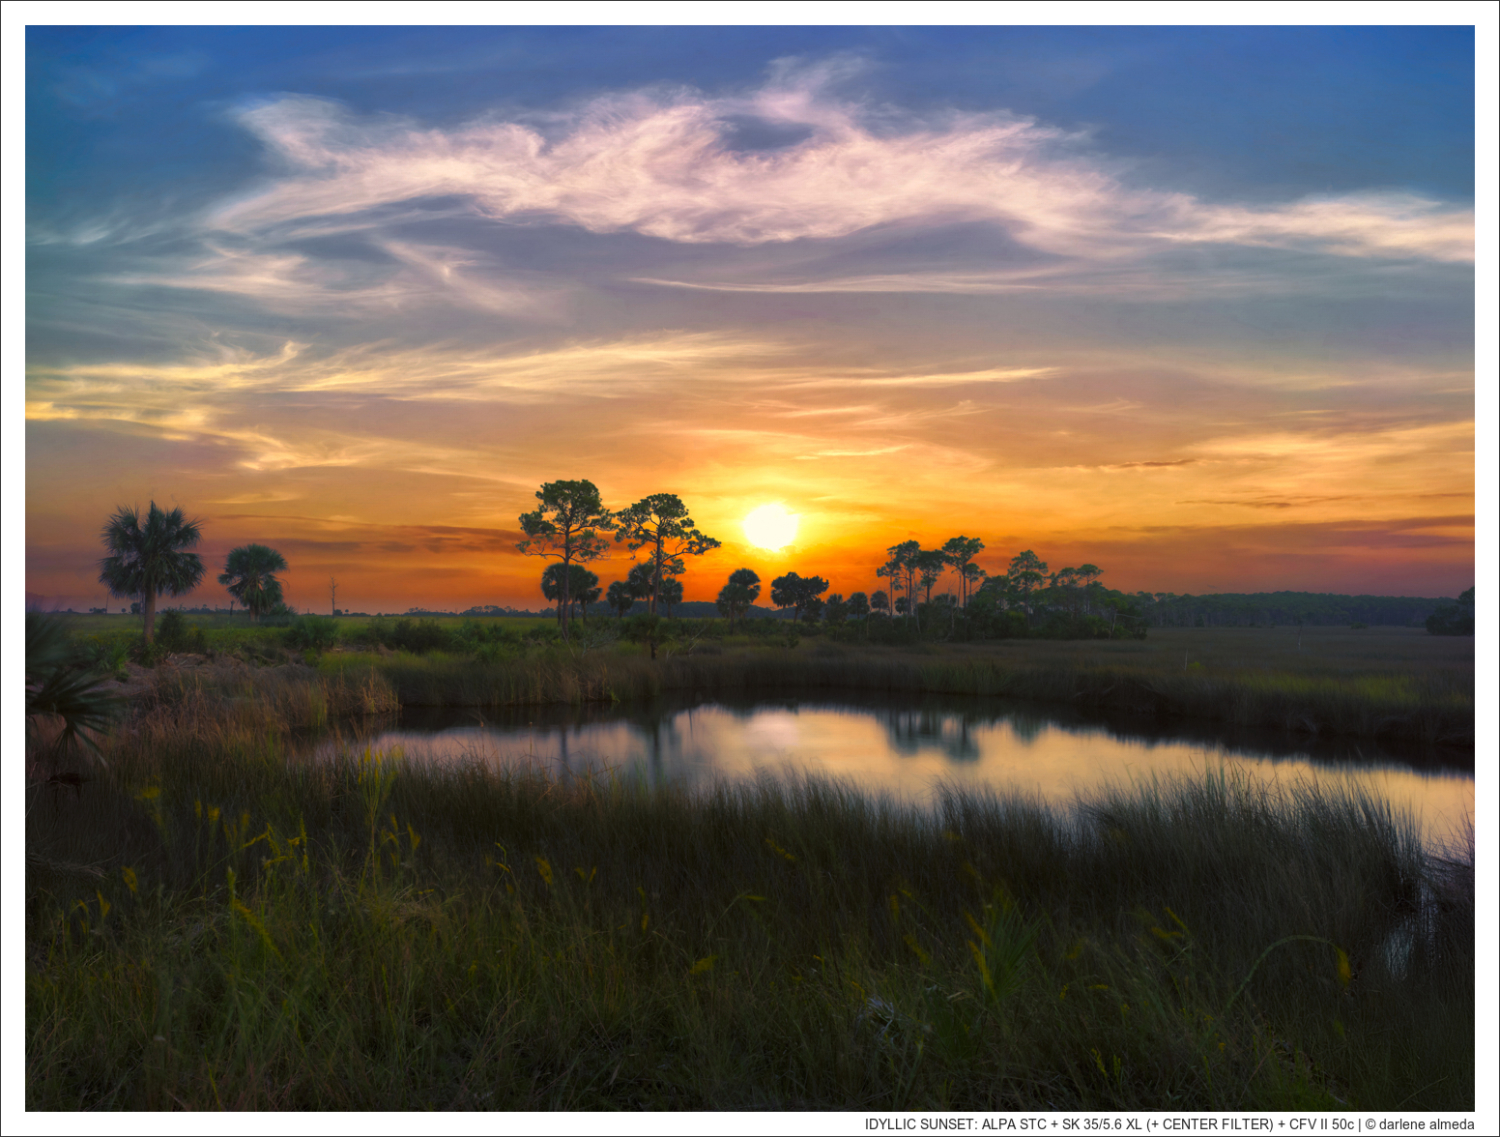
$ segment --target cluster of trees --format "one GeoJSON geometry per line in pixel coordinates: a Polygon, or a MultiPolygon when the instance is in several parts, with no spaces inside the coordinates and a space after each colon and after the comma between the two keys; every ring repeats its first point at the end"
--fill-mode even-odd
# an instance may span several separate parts
{"type": "MultiPolygon", "coordinates": [[[[888,560],[877,570],[876,575],[891,580],[893,593],[897,593],[893,605],[896,613],[916,618],[916,627],[920,629],[919,592],[925,597],[920,603],[931,604],[933,588],[950,568],[958,575],[960,607],[967,607],[970,596],[986,582],[988,575],[973,559],[986,547],[980,539],[958,536],[951,539],[938,549],[923,550],[918,541],[910,540],[886,549],[888,560]]],[[[1035,560],[1034,554],[1022,554],[1035,560]]]]}
{"type": "MultiPolygon", "coordinates": [[[[187,520],[180,507],[164,512],[153,500],[143,520],[138,508],[119,507],[103,528],[102,538],[109,554],[100,561],[100,580],[115,596],[140,597],[144,642],[149,645],[154,637],[157,598],[181,595],[197,587],[206,571],[200,556],[190,551],[201,539],[201,523],[187,520]]],[[[283,555],[264,545],[252,544],[231,549],[218,582],[258,620],[265,613],[284,607],[282,585],[276,574],[288,569],[283,555]]]]}
{"type": "MultiPolygon", "coordinates": [[[[1102,569],[1090,563],[1052,570],[1032,549],[1013,556],[1005,573],[992,575],[974,561],[985,546],[982,539],[960,535],[933,549],[923,549],[917,541],[907,541],[886,549],[887,559],[876,574],[891,581],[891,596],[880,589],[868,599],[870,610],[902,617],[921,635],[924,621],[953,632],[980,635],[1116,636],[1138,634],[1143,627],[1134,599],[1101,585],[1102,569]],[[950,571],[956,576],[957,591],[933,596],[933,590],[950,571]]],[[[864,601],[858,593],[849,602],[864,601]]]]}
{"type": "Polygon", "coordinates": [[[487,605],[475,605],[461,612],[443,611],[413,608],[408,609],[407,615],[437,615],[477,617],[481,616],[496,617],[531,617],[549,615],[547,611],[534,611],[507,606],[487,605]]]}
{"type": "Polygon", "coordinates": [[[1425,621],[1427,631],[1432,635],[1466,636],[1475,635],[1475,588],[1471,587],[1460,595],[1456,604],[1446,604],[1439,607],[1425,621]]]}
{"type": "MultiPolygon", "coordinates": [[[[890,590],[826,595],[830,583],[821,577],[790,572],[771,581],[770,601],[798,622],[835,626],[872,617],[899,617],[919,636],[925,621],[946,632],[976,635],[1138,635],[1145,629],[1135,600],[1100,585],[1101,569],[1091,564],[1052,570],[1030,549],[1015,556],[1004,576],[991,576],[974,561],[985,548],[982,539],[961,535],[932,550],[913,540],[891,546],[877,576],[890,581],[890,590]],[[957,591],[934,596],[934,589],[950,571],[956,576],[957,591]]],[[[669,494],[652,495],[619,512],[608,510],[592,481],[545,482],[536,493],[540,507],[519,517],[526,538],[516,546],[521,553],[554,559],[541,578],[542,595],[554,603],[564,638],[576,606],[580,620],[601,595],[621,618],[642,598],[652,618],[682,601],[685,559],[720,547],[720,542],[698,531],[680,498],[669,494]],[[635,552],[645,550],[646,558],[605,589],[586,564],[602,557],[610,546],[608,534],[635,552]]],[[[732,627],[744,618],[761,594],[760,577],[748,567],[734,571],[718,595],[716,606],[732,627]]]]}
{"type": "Polygon", "coordinates": [[[653,494],[616,512],[606,507],[596,486],[586,479],[544,483],[535,495],[541,506],[519,516],[520,527],[526,536],[516,547],[522,554],[556,559],[543,573],[541,585],[545,598],[556,602],[558,621],[565,640],[568,636],[573,606],[578,605],[585,619],[587,604],[600,598],[599,578],[583,566],[604,556],[610,545],[608,535],[634,553],[645,551],[645,562],[636,564],[625,580],[612,583],[606,594],[609,604],[623,615],[638,599],[646,599],[650,616],[656,616],[659,607],[681,602],[683,591],[679,578],[686,570],[686,557],[703,555],[722,543],[698,530],[681,498],[671,494],[653,494]]]}
{"type": "MultiPolygon", "coordinates": [[[[888,559],[876,576],[891,580],[891,590],[826,595],[830,583],[821,577],[790,572],[771,581],[770,600],[798,622],[836,628],[851,623],[863,625],[866,636],[872,626],[900,626],[911,635],[938,635],[960,638],[1036,635],[1063,637],[1119,637],[1144,635],[1145,624],[1136,599],[1101,585],[1102,570],[1093,564],[1051,570],[1031,549],[1014,556],[1005,574],[992,576],[973,562],[984,547],[982,540],[961,535],[934,550],[923,550],[915,540],[888,548],[888,559]],[[933,593],[949,570],[957,576],[957,592],[933,593]]],[[[718,596],[717,608],[734,626],[760,595],[760,578],[747,567],[734,572],[718,596]]]]}
{"type": "MultiPolygon", "coordinates": [[[[804,578],[793,572],[772,580],[771,600],[778,608],[792,610],[794,620],[814,622],[823,614],[826,606],[820,595],[828,589],[828,582],[819,577],[804,578]]],[[[759,575],[749,568],[741,568],[732,573],[718,595],[716,603],[718,611],[728,619],[731,631],[737,621],[743,620],[760,595],[761,587],[759,575]]]]}

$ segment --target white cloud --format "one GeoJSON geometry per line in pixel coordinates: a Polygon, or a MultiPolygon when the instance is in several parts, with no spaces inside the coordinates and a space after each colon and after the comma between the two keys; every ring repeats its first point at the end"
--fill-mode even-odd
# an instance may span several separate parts
{"type": "MultiPolygon", "coordinates": [[[[1468,261],[1473,257],[1473,211],[1404,193],[1367,193],[1259,206],[1207,202],[1188,195],[1130,186],[1110,163],[1084,150],[1083,139],[1029,120],[1002,114],[953,114],[939,121],[897,123],[889,113],[835,99],[818,72],[782,70],[760,92],[719,99],[689,91],[612,95],[536,124],[482,119],[453,129],[426,128],[392,116],[359,120],[329,101],[290,96],[242,113],[241,120],[283,165],[284,174],[214,213],[212,225],[245,233],[342,218],[349,229],[379,223],[369,213],[421,199],[458,197],[486,218],[517,221],[539,216],[597,232],[633,231],[675,242],[739,244],[842,237],[877,224],[983,219],[1002,225],[1020,242],[1048,253],[1112,259],[1181,243],[1219,243],[1316,251],[1342,256],[1468,261]],[[798,128],[797,142],[760,149],[734,149],[726,121],[748,118],[772,128],[798,128]]],[[[965,290],[965,282],[934,282],[938,290],[965,290]]]]}

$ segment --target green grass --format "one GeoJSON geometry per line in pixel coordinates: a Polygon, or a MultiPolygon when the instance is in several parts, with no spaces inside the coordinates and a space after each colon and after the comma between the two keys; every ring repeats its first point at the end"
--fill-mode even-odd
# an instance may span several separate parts
{"type": "Polygon", "coordinates": [[[1411,821],[1371,798],[1262,788],[1227,776],[1108,792],[1059,810],[1016,797],[950,793],[929,810],[868,797],[836,784],[759,782],[696,795],[613,780],[560,782],[484,768],[416,768],[347,739],[335,761],[294,760],[293,738],[385,694],[373,677],[225,666],[204,676],[164,675],[78,795],[29,776],[26,929],[27,1108],[576,1109],[1472,1109],[1474,988],[1472,851],[1450,864],[1424,854],[1411,821]]]}
{"type": "Polygon", "coordinates": [[[1165,718],[1190,718],[1237,727],[1271,727],[1297,733],[1375,737],[1403,743],[1473,746],[1474,699],[1472,646],[1394,630],[1387,636],[1332,632],[1317,638],[1306,632],[1301,653],[1276,631],[1232,629],[1209,634],[1193,629],[1161,634],[1161,642],[1071,643],[1011,641],[990,645],[937,645],[915,650],[809,640],[795,648],[707,640],[652,662],[638,645],[616,644],[596,649],[520,648],[486,659],[436,653],[423,656],[334,653],[320,663],[328,674],[377,670],[405,706],[466,706],[639,701],[669,693],[690,697],[767,696],[829,691],[977,695],[1060,703],[1079,709],[1165,718]]]}
{"type": "MultiPolygon", "coordinates": [[[[1060,703],[1094,713],[1202,720],[1230,727],[1267,727],[1300,734],[1370,737],[1395,743],[1473,748],[1474,733],[1474,644],[1468,637],[1434,637],[1414,629],[1160,629],[1144,641],[1006,641],[890,647],[808,636],[795,646],[754,637],[717,635],[720,628],[685,621],[686,637],[659,650],[662,658],[651,662],[641,645],[609,640],[616,624],[596,619],[584,631],[584,642],[565,647],[523,640],[525,633],[550,630],[547,620],[496,619],[475,624],[511,632],[505,640],[483,643],[476,654],[349,649],[330,652],[316,661],[322,673],[387,684],[403,705],[455,707],[640,701],[668,693],[686,697],[753,696],[845,691],[981,695],[1060,703]]],[[[263,664],[305,658],[287,646],[285,630],[224,621],[202,625],[210,656],[263,664]]],[[[70,617],[100,649],[136,635],[130,628],[88,633],[89,622],[129,620],[124,617],[70,617]]],[[[362,620],[340,620],[341,635],[357,637],[362,620]]]]}

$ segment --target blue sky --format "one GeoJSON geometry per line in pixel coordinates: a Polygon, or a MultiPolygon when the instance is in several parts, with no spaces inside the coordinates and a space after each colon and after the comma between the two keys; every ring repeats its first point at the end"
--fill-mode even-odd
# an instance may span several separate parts
{"type": "Polygon", "coordinates": [[[347,576],[353,605],[535,603],[532,565],[513,555],[515,519],[542,480],[589,476],[616,506],[655,491],[679,492],[727,547],[687,590],[710,596],[740,562],[785,571],[736,531],[748,509],[777,500],[804,517],[799,546],[779,555],[852,591],[896,541],[978,531],[995,565],[1031,546],[1056,565],[1093,560],[1116,587],[1184,591],[1278,589],[1454,594],[1474,581],[1474,30],[1470,27],[998,27],[29,28],[26,33],[27,589],[87,602],[99,522],[118,503],[170,498],[206,520],[216,549],[255,539],[282,548],[310,599],[332,573],[347,576]]]}

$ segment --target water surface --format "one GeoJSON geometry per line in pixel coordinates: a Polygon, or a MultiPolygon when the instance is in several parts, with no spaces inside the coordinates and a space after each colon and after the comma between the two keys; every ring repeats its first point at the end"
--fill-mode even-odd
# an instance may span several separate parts
{"type": "Polygon", "coordinates": [[[409,760],[535,767],[564,778],[609,771],[659,784],[703,785],[758,776],[796,774],[844,779],[865,790],[926,801],[940,784],[1021,791],[1060,804],[1109,784],[1192,775],[1228,766],[1264,781],[1332,786],[1353,782],[1413,812],[1429,839],[1444,841],[1473,816],[1472,754],[1395,750],[1364,742],[1327,742],[1268,731],[1230,731],[1200,724],[1086,718],[1061,708],[1003,700],[953,697],[852,698],[660,703],[629,708],[538,708],[443,711],[417,708],[404,710],[397,726],[369,740],[379,749],[400,748],[409,760]]]}

